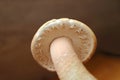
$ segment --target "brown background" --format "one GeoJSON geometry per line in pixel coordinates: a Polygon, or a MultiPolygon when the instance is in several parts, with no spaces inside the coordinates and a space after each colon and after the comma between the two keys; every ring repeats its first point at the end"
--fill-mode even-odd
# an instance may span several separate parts
{"type": "Polygon", "coordinates": [[[37,64],[34,60],[32,56],[30,51],[30,47],[31,41],[33,36],[37,30],[42,24],[48,20],[55,18],[67,17],[76,19],[80,20],[88,25],[92,28],[96,35],[98,39],[98,50],[95,55],[92,59],[87,65],[87,67],[98,79],[103,80],[120,80],[119,73],[120,75],[120,57],[107,54],[107,55],[100,51],[104,51],[104,53],[109,53],[120,54],[119,46],[120,44],[120,1],[118,0],[0,0],[0,80],[48,80],[53,79],[57,77],[55,73],[52,73],[44,69],[37,64]]]}

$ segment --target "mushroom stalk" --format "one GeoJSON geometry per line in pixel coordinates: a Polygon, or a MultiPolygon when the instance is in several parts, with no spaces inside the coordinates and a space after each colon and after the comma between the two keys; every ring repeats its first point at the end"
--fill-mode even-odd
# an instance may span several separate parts
{"type": "Polygon", "coordinates": [[[61,37],[56,39],[51,43],[50,47],[50,51],[53,63],[56,71],[60,79],[61,80],[97,80],[84,66],[82,62],[78,57],[73,47],[72,41],[68,38],[65,37],[61,37]]]}

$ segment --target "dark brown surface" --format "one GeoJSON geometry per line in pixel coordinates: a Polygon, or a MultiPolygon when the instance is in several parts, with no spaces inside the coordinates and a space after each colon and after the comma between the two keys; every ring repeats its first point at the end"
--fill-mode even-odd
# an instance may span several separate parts
{"type": "Polygon", "coordinates": [[[80,20],[91,27],[96,34],[98,39],[99,45],[97,46],[103,50],[105,50],[111,53],[120,53],[119,47],[120,43],[120,35],[119,37],[120,31],[120,8],[120,1],[118,0],[103,0],[105,1],[97,0],[81,0],[83,1],[77,0],[73,0],[75,1],[69,0],[58,0],[60,1],[52,0],[31,0],[27,1],[15,0],[8,1],[10,0],[0,0],[0,32],[3,34],[7,33],[5,32],[13,33],[13,34],[17,32],[18,29],[19,31],[19,33],[17,33],[18,35],[23,34],[26,32],[26,35],[29,35],[30,39],[34,33],[38,28],[42,24],[47,21],[54,18],[59,18],[64,17],[73,18],[79,20],[80,20]]]}
{"type": "Polygon", "coordinates": [[[87,67],[90,72],[95,76],[99,79],[97,80],[120,80],[120,75],[119,77],[120,73],[120,56],[116,56],[110,55],[100,52],[96,52],[96,53],[92,59],[91,58],[90,62],[87,63],[87,67]]]}
{"type": "MultiPolygon", "coordinates": [[[[35,33],[40,26],[45,22],[53,18],[67,17],[76,19],[80,20],[90,26],[96,34],[98,38],[98,46],[104,49],[105,50],[110,51],[113,53],[119,53],[120,38],[119,36],[120,28],[119,30],[120,22],[120,4],[119,0],[102,0],[104,1],[98,0],[81,0],[83,1],[76,0],[72,1],[72,0],[67,1],[67,0],[37,0],[21,1],[23,0],[0,0],[0,80],[46,80],[50,79],[55,76],[56,78],[56,74],[49,72],[46,70],[42,68],[34,61],[30,51],[30,46],[32,38],[35,33]]],[[[119,78],[118,74],[120,74],[120,67],[119,63],[120,59],[119,57],[110,56],[102,54],[98,54],[92,59],[94,59],[91,63],[89,68],[91,72],[95,75],[101,80],[119,80],[119,78]]]]}

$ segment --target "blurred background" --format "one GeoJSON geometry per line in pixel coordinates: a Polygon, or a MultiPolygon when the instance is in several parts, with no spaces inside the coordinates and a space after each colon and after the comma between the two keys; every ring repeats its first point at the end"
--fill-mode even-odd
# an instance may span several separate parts
{"type": "Polygon", "coordinates": [[[58,80],[56,73],[47,71],[47,70],[38,65],[32,57],[30,49],[31,41],[35,33],[40,26],[47,21],[54,18],[61,18],[66,17],[76,19],[81,21],[88,25],[95,33],[97,37],[98,41],[98,45],[97,50],[95,54],[92,58],[86,65],[87,69],[95,76],[100,80],[120,80],[120,55],[119,57],[120,51],[120,46],[119,48],[120,42],[120,1],[118,0],[0,0],[0,80],[58,80]]]}

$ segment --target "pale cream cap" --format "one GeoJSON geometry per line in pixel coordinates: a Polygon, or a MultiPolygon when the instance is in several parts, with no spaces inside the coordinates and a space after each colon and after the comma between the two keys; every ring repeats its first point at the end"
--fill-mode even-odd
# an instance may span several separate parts
{"type": "Polygon", "coordinates": [[[74,49],[78,56],[80,60],[83,60],[81,61],[85,62],[90,59],[96,48],[96,44],[97,44],[96,38],[94,34],[90,28],[88,26],[81,22],[73,19],[63,18],[59,19],[54,19],[47,22],[40,27],[34,36],[34,37],[31,44],[31,48],[32,54],[35,60],[41,65],[45,68],[52,71],[55,71],[53,63],[51,58],[50,51],[50,45],[53,40],[60,37],[68,37],[72,41],[74,49]]]}

